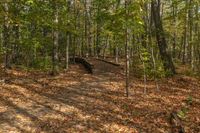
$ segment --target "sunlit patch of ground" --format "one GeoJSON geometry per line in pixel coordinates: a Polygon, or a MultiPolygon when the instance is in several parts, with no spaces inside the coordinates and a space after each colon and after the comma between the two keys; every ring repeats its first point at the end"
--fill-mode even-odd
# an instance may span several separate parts
{"type": "Polygon", "coordinates": [[[16,70],[9,71],[7,77],[11,81],[6,84],[0,84],[0,132],[5,132],[38,133],[42,132],[47,133],[84,132],[106,132],[137,133],[170,133],[171,126],[169,123],[169,116],[171,111],[175,109],[179,109],[185,105],[185,102],[189,96],[192,97],[192,103],[183,122],[187,133],[200,133],[200,83],[197,79],[179,76],[160,82],[159,83],[159,91],[156,89],[155,82],[151,81],[147,82],[147,95],[143,94],[144,85],[142,80],[134,79],[131,81],[130,96],[129,98],[124,97],[124,77],[120,74],[121,70],[105,64],[94,62],[98,69],[93,75],[88,74],[80,65],[72,65],[69,71],[61,73],[60,75],[53,77],[47,75],[47,74],[38,72],[36,73],[33,72],[29,73],[16,70]],[[100,71],[105,68],[107,70],[100,71]],[[111,73],[108,72],[112,69],[111,73]]]}

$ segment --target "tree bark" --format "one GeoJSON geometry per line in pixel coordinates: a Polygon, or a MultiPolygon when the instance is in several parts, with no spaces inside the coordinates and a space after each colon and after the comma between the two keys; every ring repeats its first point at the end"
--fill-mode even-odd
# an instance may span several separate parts
{"type": "Polygon", "coordinates": [[[156,37],[158,45],[161,58],[162,62],[163,62],[163,66],[165,71],[168,72],[173,75],[176,73],[175,70],[175,69],[172,59],[170,55],[167,51],[167,44],[164,31],[161,18],[160,15],[160,0],[152,0],[151,5],[152,13],[155,26],[156,33],[156,37]]]}
{"type": "Polygon", "coordinates": [[[9,7],[7,2],[5,2],[4,5],[5,14],[4,18],[3,33],[3,44],[5,48],[5,56],[4,65],[5,69],[11,68],[10,67],[10,51],[9,36],[9,22],[8,18],[9,20],[8,16],[9,12],[9,7]]]}
{"type": "Polygon", "coordinates": [[[54,20],[55,26],[56,26],[53,32],[53,47],[52,62],[52,74],[55,75],[58,73],[58,47],[59,43],[58,45],[59,39],[58,24],[59,23],[58,16],[59,16],[58,11],[58,6],[55,2],[54,5],[55,3],[54,20]]]}
{"type": "Polygon", "coordinates": [[[184,41],[183,47],[183,51],[182,55],[183,53],[182,62],[183,64],[187,63],[188,59],[188,48],[189,44],[188,39],[188,21],[189,19],[188,6],[189,3],[188,0],[186,0],[185,3],[185,19],[184,34],[184,39],[183,37],[184,41]]]}
{"type": "MultiPolygon", "coordinates": [[[[68,70],[69,66],[69,52],[70,38],[71,40],[70,36],[71,38],[69,31],[66,33],[67,40],[65,48],[65,69],[68,70]]],[[[70,14],[70,8],[71,4],[70,0],[66,0],[67,6],[67,13],[70,14]]],[[[69,17],[66,18],[69,20],[69,17]]],[[[69,24],[68,25],[69,27],[69,24]]]]}
{"type": "MultiPolygon", "coordinates": [[[[130,65],[129,61],[130,61],[129,57],[129,53],[128,40],[128,28],[126,24],[125,33],[125,52],[126,58],[125,56],[126,60],[126,68],[125,72],[126,78],[126,97],[129,97],[129,74],[130,68],[129,70],[130,65]]],[[[128,0],[125,0],[125,8],[126,12],[125,16],[126,22],[128,19],[128,7],[127,9],[128,4],[128,0]]]]}
{"type": "Polygon", "coordinates": [[[173,35],[173,40],[172,53],[172,57],[175,58],[176,56],[176,52],[177,38],[177,4],[176,3],[172,3],[172,7],[173,21],[174,32],[173,35]]]}

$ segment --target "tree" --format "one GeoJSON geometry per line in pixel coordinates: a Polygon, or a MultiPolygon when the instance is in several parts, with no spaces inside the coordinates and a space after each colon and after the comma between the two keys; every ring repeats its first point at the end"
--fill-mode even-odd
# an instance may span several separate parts
{"type": "Polygon", "coordinates": [[[54,21],[55,27],[53,31],[53,42],[54,40],[53,44],[53,48],[52,59],[52,73],[54,76],[57,72],[58,74],[58,55],[59,39],[59,34],[58,30],[59,18],[58,19],[59,15],[59,12],[57,3],[55,3],[57,2],[53,3],[54,9],[54,21]]]}
{"type": "Polygon", "coordinates": [[[175,69],[172,59],[170,55],[167,51],[167,44],[164,31],[161,18],[160,13],[160,0],[152,0],[151,5],[152,13],[155,26],[156,33],[156,37],[159,49],[160,54],[163,64],[165,71],[170,72],[171,75],[172,73],[172,75],[176,73],[175,70],[175,69]]]}
{"type": "MultiPolygon", "coordinates": [[[[129,59],[130,61],[129,56],[129,49],[128,45],[129,47],[128,42],[129,44],[128,39],[128,34],[129,34],[127,25],[126,24],[125,33],[125,49],[126,53],[125,51],[126,57],[126,74],[125,72],[126,78],[126,95],[128,98],[129,94],[129,72],[130,74],[129,70],[130,72],[129,67],[129,59]]],[[[125,0],[125,18],[127,22],[128,20],[128,18],[129,12],[127,7],[128,3],[129,5],[128,0],[125,0]]]]}
{"type": "Polygon", "coordinates": [[[9,34],[10,36],[9,29],[9,6],[6,0],[3,5],[5,13],[4,12],[4,17],[3,32],[3,45],[5,48],[5,58],[4,63],[5,69],[10,68],[10,49],[9,34]]]}

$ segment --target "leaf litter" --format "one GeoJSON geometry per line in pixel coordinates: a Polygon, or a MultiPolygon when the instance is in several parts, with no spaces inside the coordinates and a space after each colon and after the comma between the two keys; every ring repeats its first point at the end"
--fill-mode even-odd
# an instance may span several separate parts
{"type": "Polygon", "coordinates": [[[137,78],[131,79],[130,91],[132,95],[128,98],[124,97],[124,78],[122,74],[115,74],[120,71],[108,73],[109,70],[103,73],[98,71],[92,75],[86,73],[82,66],[78,65],[72,65],[69,71],[61,73],[60,75],[53,77],[49,76],[45,73],[36,71],[28,72],[20,70],[9,70],[6,75],[0,75],[10,82],[5,84],[0,83],[0,132],[27,132],[38,133],[42,132],[46,133],[85,132],[96,133],[94,132],[123,133],[171,133],[171,126],[169,122],[170,113],[174,110],[180,110],[185,104],[189,96],[192,97],[192,101],[183,123],[186,131],[186,133],[200,133],[200,81],[197,79],[185,76],[176,76],[170,79],[163,80],[159,83],[160,91],[157,90],[154,81],[148,81],[147,86],[147,95],[143,94],[143,81],[137,78]]]}

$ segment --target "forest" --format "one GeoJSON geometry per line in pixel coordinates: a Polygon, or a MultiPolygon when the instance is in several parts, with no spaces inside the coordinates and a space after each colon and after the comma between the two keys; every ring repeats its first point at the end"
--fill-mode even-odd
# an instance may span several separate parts
{"type": "Polygon", "coordinates": [[[200,133],[200,11],[200,0],[0,0],[0,132],[5,133],[120,133],[200,133]]]}

